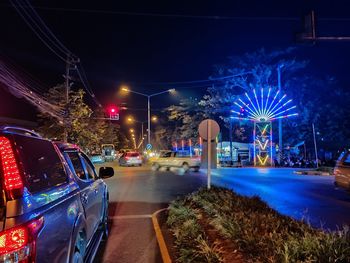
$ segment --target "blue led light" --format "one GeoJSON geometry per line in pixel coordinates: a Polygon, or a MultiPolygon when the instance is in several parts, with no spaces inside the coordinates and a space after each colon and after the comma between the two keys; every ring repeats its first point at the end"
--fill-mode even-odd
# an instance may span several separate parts
{"type": "Polygon", "coordinates": [[[247,92],[243,98],[239,98],[234,104],[240,109],[238,110],[233,110],[230,112],[237,114],[233,119],[249,120],[254,121],[271,121],[277,119],[286,118],[299,115],[295,111],[296,105],[290,106],[292,99],[286,100],[287,95],[285,94],[279,98],[278,96],[280,92],[278,91],[274,94],[273,99],[270,99],[271,91],[270,87],[264,95],[264,89],[261,87],[259,95],[256,89],[253,89],[253,94],[254,98],[252,99],[247,92]],[[243,100],[246,99],[246,101],[243,100]]]}

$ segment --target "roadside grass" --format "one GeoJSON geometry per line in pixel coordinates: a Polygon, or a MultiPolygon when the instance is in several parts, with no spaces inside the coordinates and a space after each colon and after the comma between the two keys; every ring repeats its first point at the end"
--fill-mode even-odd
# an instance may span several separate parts
{"type": "Polygon", "coordinates": [[[226,258],[232,251],[232,246],[226,244],[233,244],[243,256],[242,262],[350,262],[350,232],[348,227],[344,227],[338,231],[330,232],[314,229],[307,224],[282,215],[271,208],[258,197],[244,197],[224,188],[214,187],[210,190],[202,189],[183,198],[172,202],[170,206],[167,224],[175,237],[175,245],[178,251],[177,262],[227,262],[226,258]],[[215,233],[208,231],[210,229],[215,229],[215,233]]]}
{"type": "Polygon", "coordinates": [[[172,203],[168,215],[167,224],[170,228],[175,238],[175,242],[178,252],[177,262],[196,262],[200,263],[205,262],[211,262],[215,263],[223,261],[220,254],[220,247],[216,244],[211,244],[208,242],[208,238],[198,221],[201,217],[200,211],[187,203],[191,202],[189,198],[182,200],[178,200],[172,203]]]}

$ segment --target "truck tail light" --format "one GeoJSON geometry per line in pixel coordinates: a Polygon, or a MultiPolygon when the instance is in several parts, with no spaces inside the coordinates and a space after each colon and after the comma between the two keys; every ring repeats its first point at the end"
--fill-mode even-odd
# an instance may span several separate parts
{"type": "Polygon", "coordinates": [[[38,234],[44,225],[44,220],[42,216],[29,222],[25,224],[0,232],[0,262],[11,262],[32,263],[35,261],[36,245],[36,239],[38,234]]]}
{"type": "Polygon", "coordinates": [[[20,172],[18,166],[13,149],[11,143],[9,139],[5,137],[0,137],[0,157],[2,170],[3,174],[4,184],[5,190],[8,198],[13,199],[23,196],[24,187],[20,172]]]}

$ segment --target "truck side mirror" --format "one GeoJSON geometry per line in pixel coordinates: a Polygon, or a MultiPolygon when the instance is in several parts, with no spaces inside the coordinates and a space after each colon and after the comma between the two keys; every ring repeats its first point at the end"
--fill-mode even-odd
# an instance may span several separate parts
{"type": "Polygon", "coordinates": [[[114,176],[114,169],[111,167],[101,167],[99,170],[99,177],[103,179],[106,179],[111,177],[114,176]]]}

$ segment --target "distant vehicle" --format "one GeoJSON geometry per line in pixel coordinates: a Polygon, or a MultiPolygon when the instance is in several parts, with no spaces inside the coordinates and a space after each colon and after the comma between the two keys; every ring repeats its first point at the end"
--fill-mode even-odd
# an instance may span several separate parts
{"type": "Polygon", "coordinates": [[[200,168],[201,161],[199,156],[193,157],[187,155],[181,152],[169,151],[161,151],[159,158],[155,159],[152,164],[152,169],[154,170],[158,170],[162,167],[170,168],[171,167],[183,168],[186,171],[192,169],[197,172],[200,168]]]}
{"type": "Polygon", "coordinates": [[[107,186],[102,179],[114,176],[114,170],[110,167],[101,168],[98,176],[88,157],[76,145],[52,142],[29,130],[21,128],[7,126],[0,128],[0,189],[1,193],[0,198],[0,262],[92,262],[102,238],[108,236],[108,191],[107,186]]]}
{"type": "Polygon", "coordinates": [[[135,152],[125,152],[119,159],[119,165],[122,166],[142,166],[142,158],[140,154],[141,153],[135,152]]]}
{"type": "Polygon", "coordinates": [[[350,151],[346,151],[348,152],[343,152],[340,156],[337,162],[334,170],[335,178],[335,184],[350,190],[350,151]]]}
{"type": "Polygon", "coordinates": [[[119,153],[116,153],[116,159],[118,159],[119,160],[121,156],[125,153],[129,152],[133,152],[133,150],[129,149],[121,149],[117,152],[119,153]]]}
{"type": "Polygon", "coordinates": [[[90,157],[91,162],[94,163],[104,163],[104,159],[101,154],[92,154],[90,157]]]}
{"type": "Polygon", "coordinates": [[[104,161],[109,162],[114,161],[116,159],[116,155],[115,148],[113,144],[104,144],[101,146],[102,154],[102,159],[103,157],[104,161]]]}

